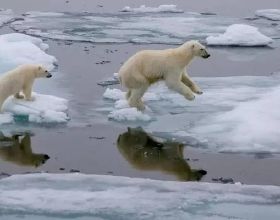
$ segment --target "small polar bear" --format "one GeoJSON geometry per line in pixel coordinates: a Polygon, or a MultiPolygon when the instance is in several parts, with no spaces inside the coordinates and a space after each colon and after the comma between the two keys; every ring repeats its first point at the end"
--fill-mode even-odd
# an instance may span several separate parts
{"type": "Polygon", "coordinates": [[[52,77],[51,73],[46,69],[43,66],[35,64],[26,64],[19,66],[16,68],[7,72],[2,75],[0,75],[0,111],[1,113],[3,103],[9,96],[14,95],[14,97],[20,99],[25,98],[25,100],[30,101],[34,101],[34,99],[31,95],[32,93],[32,89],[34,81],[37,78],[48,78],[52,77]],[[20,95],[21,90],[23,92],[24,96],[20,95]]]}
{"type": "Polygon", "coordinates": [[[195,97],[193,93],[202,94],[202,91],[196,83],[192,81],[186,71],[186,68],[192,59],[197,56],[199,57],[206,58],[211,57],[204,46],[197,41],[191,40],[176,48],[161,50],[144,50],[137,53],[131,57],[123,64],[118,73],[121,84],[128,89],[126,96],[130,107],[135,107],[139,110],[144,110],[145,106],[141,99],[151,84],[159,81],[164,80],[169,89],[173,90],[184,96],[187,100],[193,100],[195,97]]]}

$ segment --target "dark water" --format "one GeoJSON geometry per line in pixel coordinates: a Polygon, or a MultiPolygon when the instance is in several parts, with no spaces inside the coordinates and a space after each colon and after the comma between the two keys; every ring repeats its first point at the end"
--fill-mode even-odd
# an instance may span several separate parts
{"type": "MultiPolygon", "coordinates": [[[[212,181],[212,178],[232,178],[236,181],[251,184],[269,184],[280,185],[279,156],[275,155],[251,155],[207,153],[187,146],[183,147],[178,143],[171,144],[175,150],[170,153],[166,140],[159,142],[164,148],[155,146],[147,141],[148,134],[137,134],[120,145],[120,135],[126,135],[127,127],[111,122],[106,122],[102,119],[97,118],[93,110],[105,89],[96,83],[111,76],[130,55],[141,49],[151,48],[156,49],[170,47],[166,45],[101,44],[75,43],[68,45],[62,42],[47,40],[50,47],[48,53],[54,55],[58,60],[60,76],[53,77],[61,94],[56,94],[70,99],[70,114],[72,119],[68,126],[63,126],[48,128],[36,128],[21,126],[21,130],[30,130],[21,137],[0,137],[0,145],[9,144],[14,147],[14,151],[9,153],[0,153],[0,172],[12,174],[16,173],[35,172],[45,171],[50,172],[61,172],[80,171],[86,173],[116,175],[171,180],[193,180],[193,176],[198,176],[192,171],[202,169],[207,171],[207,175],[203,176],[201,181],[212,181]],[[111,62],[104,64],[96,64],[104,60],[111,62]],[[48,155],[51,159],[45,160],[47,158],[36,154],[48,155]],[[126,149],[127,145],[132,146],[131,149],[126,149]],[[21,158],[24,154],[26,162],[21,158]],[[114,53],[105,52],[109,50],[114,53]],[[84,49],[89,47],[89,51],[84,49]]],[[[22,4],[17,0],[1,0],[1,8],[10,8],[19,13],[33,10],[44,11],[75,11],[112,12],[118,10],[126,5],[137,7],[144,3],[156,6],[160,4],[169,3],[177,4],[179,8],[188,11],[213,12],[226,15],[243,16],[252,15],[256,9],[265,8],[276,8],[280,6],[278,0],[262,1],[235,1],[231,0],[226,2],[220,0],[194,1],[133,1],[71,1],[50,0],[46,1],[29,0],[22,4]]],[[[254,75],[267,75],[279,70],[280,49],[258,48],[249,49],[235,48],[230,49],[210,48],[211,59],[204,61],[198,59],[193,62],[189,71],[191,76],[202,76],[206,77],[219,76],[254,75]],[[246,55],[246,59],[234,59],[241,54],[246,55]]],[[[6,33],[12,31],[7,28],[2,28],[1,33],[6,33]]]]}

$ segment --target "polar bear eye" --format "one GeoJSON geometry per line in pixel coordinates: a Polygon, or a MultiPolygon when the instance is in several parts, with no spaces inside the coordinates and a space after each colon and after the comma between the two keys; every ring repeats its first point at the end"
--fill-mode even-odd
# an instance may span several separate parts
{"type": "Polygon", "coordinates": [[[49,71],[45,70],[45,74],[46,73],[49,71]]]}
{"type": "Polygon", "coordinates": [[[201,51],[205,50],[201,48],[200,51],[201,51]]]}

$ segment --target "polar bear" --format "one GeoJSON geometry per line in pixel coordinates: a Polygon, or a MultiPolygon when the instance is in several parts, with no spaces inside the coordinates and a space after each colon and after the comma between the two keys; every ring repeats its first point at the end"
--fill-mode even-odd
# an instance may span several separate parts
{"type": "Polygon", "coordinates": [[[0,111],[1,113],[3,103],[10,95],[14,95],[14,97],[19,99],[24,98],[28,101],[34,101],[34,98],[31,96],[32,92],[32,87],[35,79],[37,78],[41,78],[45,77],[48,78],[52,77],[52,74],[46,69],[42,66],[37,64],[26,64],[19,66],[16,68],[7,72],[2,75],[0,75],[0,111]],[[20,95],[21,90],[23,92],[24,96],[20,95]]]}
{"type": "Polygon", "coordinates": [[[131,57],[123,64],[118,73],[121,84],[128,89],[126,97],[130,106],[135,107],[139,110],[144,110],[145,106],[141,99],[144,94],[150,85],[160,80],[164,80],[167,86],[171,89],[179,93],[189,100],[193,100],[195,97],[193,93],[202,94],[202,92],[198,85],[192,81],[186,71],[186,67],[195,56],[206,58],[211,57],[204,46],[197,41],[191,40],[176,48],[161,50],[142,50],[131,57]]]}

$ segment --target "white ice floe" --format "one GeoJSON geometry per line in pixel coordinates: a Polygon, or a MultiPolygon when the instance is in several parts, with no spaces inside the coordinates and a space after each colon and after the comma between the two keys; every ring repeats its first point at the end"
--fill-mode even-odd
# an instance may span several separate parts
{"type": "Polygon", "coordinates": [[[164,219],[173,220],[193,219],[194,220],[224,220],[228,219],[257,220],[261,220],[265,219],[276,220],[280,219],[279,205],[280,199],[280,187],[276,186],[239,185],[237,184],[228,185],[213,183],[179,182],[163,181],[135,178],[95,175],[73,174],[29,174],[27,175],[16,175],[6,178],[0,180],[0,219],[44,219],[117,219],[130,220],[133,215],[133,220],[160,220],[164,219]]]}
{"type": "MultiPolygon", "coordinates": [[[[280,148],[278,144],[280,140],[280,112],[278,111],[280,107],[280,76],[276,74],[272,76],[246,77],[217,77],[197,78],[193,79],[200,85],[204,93],[200,96],[196,95],[196,99],[192,103],[180,95],[168,89],[165,85],[161,83],[150,88],[143,98],[144,104],[150,107],[151,111],[145,110],[144,114],[150,116],[150,121],[143,125],[140,123],[146,131],[169,137],[177,137],[187,142],[190,146],[202,148],[217,152],[245,152],[252,153],[261,152],[280,153],[280,148]]],[[[113,89],[107,88],[103,102],[100,108],[105,115],[119,121],[129,121],[129,117],[126,117],[128,109],[128,105],[125,99],[125,93],[118,89],[113,89]],[[105,106],[108,110],[103,110],[105,106]],[[112,112],[114,117],[111,117],[112,112]]],[[[138,112],[134,108],[133,112],[138,112]]]]}
{"type": "Polygon", "coordinates": [[[196,127],[193,131],[201,134],[206,133],[209,138],[221,139],[220,140],[224,145],[220,150],[229,152],[244,151],[253,152],[251,151],[264,152],[268,151],[272,153],[276,153],[280,152],[280,148],[275,144],[280,141],[280,128],[279,124],[280,120],[280,114],[278,110],[280,109],[280,87],[275,87],[277,88],[270,89],[259,96],[259,98],[237,104],[236,104],[235,108],[222,114],[216,115],[212,117],[208,117],[207,121],[200,121],[201,125],[196,127]],[[229,143],[234,142],[234,148],[228,147],[226,143],[229,143]],[[223,134],[222,137],[217,137],[218,132],[223,134]]]}
{"type": "Polygon", "coordinates": [[[27,63],[38,63],[43,65],[50,70],[54,69],[54,65],[56,62],[56,57],[49,55],[44,51],[48,48],[48,45],[44,43],[41,39],[23,34],[17,33],[8,34],[0,35],[0,45],[1,43],[0,52],[0,74],[14,68],[19,65],[27,63]]]}
{"type": "Polygon", "coordinates": [[[141,5],[139,8],[131,8],[130,6],[126,6],[120,11],[122,12],[126,12],[143,13],[159,13],[163,12],[178,13],[183,13],[184,11],[177,8],[177,5],[160,5],[157,7],[146,7],[145,5],[141,5]]]}
{"type": "Polygon", "coordinates": [[[29,122],[38,123],[63,123],[68,122],[69,118],[67,114],[68,108],[68,101],[62,98],[54,97],[56,96],[45,95],[33,93],[34,99],[36,100],[32,102],[14,98],[10,97],[6,100],[3,106],[4,115],[4,119],[2,121],[0,114],[0,123],[5,120],[6,116],[6,123],[10,123],[17,119],[29,122]],[[12,114],[14,119],[11,121],[10,119],[12,118],[10,114],[12,114]],[[5,114],[8,113],[8,115],[5,114]]]}
{"type": "Polygon", "coordinates": [[[7,10],[3,9],[0,8],[0,27],[7,23],[12,21],[15,20],[15,16],[12,10],[8,9],[7,10]]]}
{"type": "Polygon", "coordinates": [[[265,18],[271,20],[276,21],[280,21],[280,9],[263,9],[261,10],[257,10],[255,13],[257,16],[265,18]]]}
{"type": "Polygon", "coordinates": [[[135,108],[125,107],[127,108],[125,108],[114,110],[113,111],[109,113],[108,118],[117,121],[150,121],[152,118],[147,114],[140,111],[139,111],[135,108]]]}
{"type": "Polygon", "coordinates": [[[8,124],[13,123],[13,118],[12,114],[8,113],[0,113],[0,126],[4,124],[8,124]]]}
{"type": "MultiPolygon", "coordinates": [[[[107,88],[102,96],[106,99],[108,99],[115,102],[114,107],[115,109],[111,111],[107,118],[118,121],[151,121],[152,119],[148,112],[150,109],[146,106],[147,111],[146,109],[144,112],[139,111],[135,108],[130,108],[125,97],[125,92],[122,91],[118,89],[115,89],[107,88]]],[[[159,95],[152,92],[146,92],[143,98],[144,101],[158,101],[162,99],[164,99],[159,95]]]]}
{"type": "Polygon", "coordinates": [[[43,16],[44,17],[55,17],[53,16],[57,17],[65,15],[63,14],[65,13],[53,12],[48,12],[32,11],[28,11],[30,12],[26,12],[22,15],[28,16],[32,18],[33,17],[43,16]]]}
{"type": "Polygon", "coordinates": [[[235,24],[230,26],[226,29],[225,33],[213,36],[206,37],[206,41],[208,45],[233,46],[266,46],[270,44],[273,40],[270,38],[259,32],[258,28],[249,25],[241,24],[235,24]]]}

